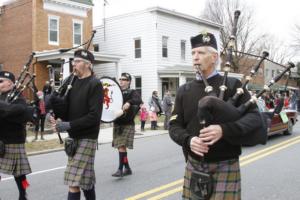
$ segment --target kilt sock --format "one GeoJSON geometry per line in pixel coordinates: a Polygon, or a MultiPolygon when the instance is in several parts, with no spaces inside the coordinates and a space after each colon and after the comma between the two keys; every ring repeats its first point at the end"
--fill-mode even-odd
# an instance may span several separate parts
{"type": "Polygon", "coordinates": [[[27,181],[26,179],[26,175],[20,175],[22,176],[14,177],[14,178],[18,188],[19,192],[19,200],[27,200],[26,195],[26,188],[29,186],[27,181]]]}
{"type": "Polygon", "coordinates": [[[129,165],[127,154],[127,152],[123,152],[124,156],[123,154],[123,163],[126,169],[129,169],[130,168],[129,165]]]}
{"type": "Polygon", "coordinates": [[[68,200],[80,200],[80,192],[72,193],[74,192],[69,192],[68,195],[68,200]]]}
{"type": "Polygon", "coordinates": [[[84,195],[86,200],[96,200],[95,188],[93,185],[93,188],[89,190],[83,190],[84,195]]]}
{"type": "Polygon", "coordinates": [[[123,162],[124,152],[119,152],[119,168],[118,169],[122,171],[123,169],[124,163],[123,162]]]}

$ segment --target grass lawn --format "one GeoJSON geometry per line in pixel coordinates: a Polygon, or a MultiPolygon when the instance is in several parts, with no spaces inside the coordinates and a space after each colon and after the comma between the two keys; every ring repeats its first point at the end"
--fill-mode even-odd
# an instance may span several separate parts
{"type": "Polygon", "coordinates": [[[48,140],[32,142],[26,143],[25,145],[27,153],[35,152],[40,151],[48,150],[51,149],[62,148],[63,146],[63,144],[60,144],[58,139],[54,139],[52,140],[48,140]]]}

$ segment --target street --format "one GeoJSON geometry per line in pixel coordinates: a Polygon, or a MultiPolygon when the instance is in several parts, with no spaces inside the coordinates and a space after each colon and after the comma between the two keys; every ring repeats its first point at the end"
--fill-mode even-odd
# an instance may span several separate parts
{"type": "MultiPolygon", "coordinates": [[[[116,150],[112,148],[110,144],[100,145],[97,152],[95,168],[97,181],[96,185],[97,199],[102,200],[117,200],[126,199],[130,200],[139,199],[162,199],[175,200],[181,198],[181,189],[184,170],[184,159],[180,148],[170,140],[168,134],[156,136],[136,139],[134,150],[129,152],[129,160],[134,174],[120,179],[111,177],[111,174],[118,168],[118,155],[116,150]]],[[[249,200],[257,199],[276,200],[294,200],[299,199],[300,195],[299,187],[300,185],[300,175],[299,171],[300,159],[298,155],[300,146],[300,128],[297,123],[294,129],[294,134],[290,136],[275,136],[271,138],[266,145],[260,145],[253,147],[244,147],[241,159],[242,183],[242,199],[249,200]]],[[[28,190],[28,196],[30,200],[66,200],[68,187],[63,184],[63,175],[67,159],[64,152],[54,152],[56,153],[43,154],[29,157],[33,172],[28,178],[31,185],[28,190]]],[[[1,200],[12,200],[17,199],[17,189],[12,177],[3,175],[0,184],[0,196],[1,200]]]]}

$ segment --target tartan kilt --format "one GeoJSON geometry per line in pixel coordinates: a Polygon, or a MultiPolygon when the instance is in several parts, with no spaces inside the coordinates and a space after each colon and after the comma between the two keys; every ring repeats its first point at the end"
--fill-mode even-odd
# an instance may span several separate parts
{"type": "Polygon", "coordinates": [[[212,174],[214,182],[213,183],[213,192],[210,200],[241,200],[241,181],[240,174],[239,159],[234,159],[228,160],[209,163],[205,162],[201,162],[194,159],[189,156],[185,172],[183,189],[182,200],[195,200],[191,198],[190,183],[192,171],[194,170],[194,165],[198,171],[204,172],[212,174]],[[193,166],[192,166],[190,162],[192,162],[193,166]]]}
{"type": "Polygon", "coordinates": [[[134,125],[114,125],[113,130],[113,137],[112,146],[116,148],[123,146],[127,147],[129,149],[133,149],[133,143],[134,139],[135,129],[134,125]]]}
{"type": "Polygon", "coordinates": [[[70,186],[75,187],[79,187],[84,190],[88,190],[92,189],[96,182],[94,167],[95,153],[97,145],[97,140],[93,139],[79,139],[78,142],[78,147],[74,156],[72,157],[68,157],[68,161],[66,169],[64,175],[64,184],[70,186]]]}
{"type": "Polygon", "coordinates": [[[0,173],[2,173],[15,176],[15,177],[28,174],[31,173],[31,169],[26,153],[24,144],[5,144],[5,154],[3,158],[0,158],[0,173]]]}

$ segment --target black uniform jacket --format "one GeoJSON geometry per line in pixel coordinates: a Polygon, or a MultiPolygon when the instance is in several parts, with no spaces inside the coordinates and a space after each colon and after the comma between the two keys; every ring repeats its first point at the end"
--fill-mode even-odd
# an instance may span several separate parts
{"type": "MultiPolygon", "coordinates": [[[[198,100],[207,95],[204,91],[205,87],[203,81],[195,80],[181,86],[178,90],[176,96],[175,105],[170,122],[169,135],[178,144],[182,146],[185,155],[189,154],[196,159],[201,160],[202,158],[190,151],[190,141],[192,137],[199,135],[200,125],[197,115],[198,100]]],[[[261,123],[258,111],[255,104],[241,118],[236,121],[218,124],[221,126],[223,133],[223,137],[217,142],[209,148],[209,152],[204,156],[204,160],[209,162],[212,161],[218,161],[236,158],[241,154],[241,145],[233,145],[228,141],[233,137],[241,137],[248,134],[259,127],[261,123]]],[[[229,78],[230,86],[225,93],[224,100],[227,100],[235,94],[237,88],[241,87],[241,82],[234,78],[229,78]]],[[[222,85],[223,77],[219,74],[208,79],[208,83],[213,87],[214,91],[219,91],[219,86],[222,85]]],[[[250,94],[246,91],[239,100],[238,105],[247,101],[250,99],[250,94]]],[[[224,120],[226,117],[226,111],[224,111],[224,120]]]]}
{"type": "Polygon", "coordinates": [[[28,107],[24,98],[20,96],[17,100],[12,103],[7,103],[4,101],[7,95],[7,93],[0,95],[0,140],[4,141],[4,143],[9,144],[20,144],[25,143],[26,134],[25,125],[27,121],[31,120],[33,110],[28,110],[28,107]]]}
{"type": "Polygon", "coordinates": [[[130,106],[129,110],[125,112],[125,114],[121,116],[114,121],[114,124],[121,125],[134,125],[134,120],[135,116],[138,112],[140,107],[140,105],[142,102],[142,100],[139,94],[136,90],[130,89],[125,89],[127,90],[122,90],[123,98],[123,105],[128,102],[130,105],[130,106]]]}
{"type": "Polygon", "coordinates": [[[80,139],[88,138],[89,139],[97,139],[99,134],[101,115],[102,115],[103,101],[103,88],[101,83],[99,79],[93,76],[90,76],[85,78],[81,79],[76,78],[68,97],[68,108],[66,121],[70,122],[71,129],[67,131],[69,132],[70,137],[80,139]]]}

